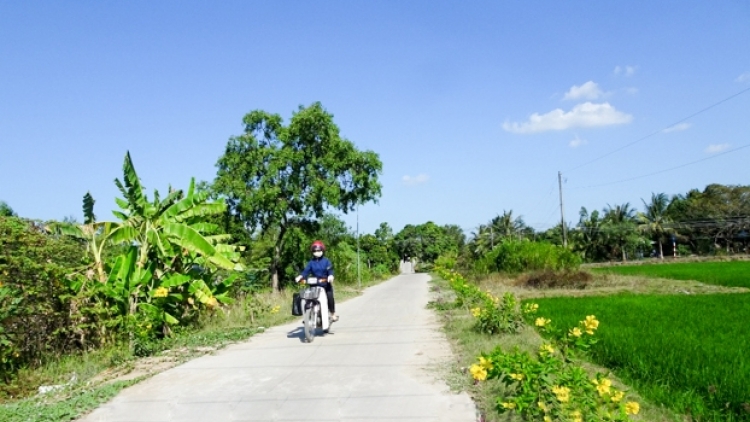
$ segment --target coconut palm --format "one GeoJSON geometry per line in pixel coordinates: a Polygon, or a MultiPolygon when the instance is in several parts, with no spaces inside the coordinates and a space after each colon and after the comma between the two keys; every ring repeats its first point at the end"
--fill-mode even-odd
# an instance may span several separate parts
{"type": "Polygon", "coordinates": [[[607,240],[610,246],[611,254],[614,255],[619,252],[623,261],[627,261],[627,249],[635,244],[639,243],[640,239],[637,234],[635,215],[636,211],[631,207],[629,203],[612,206],[608,204],[604,211],[603,224],[602,229],[606,235],[607,240]]]}
{"type": "Polygon", "coordinates": [[[668,214],[669,200],[665,193],[654,194],[653,192],[649,203],[642,199],[646,211],[637,215],[639,223],[639,229],[657,240],[658,245],[659,257],[663,260],[663,243],[666,234],[673,232],[667,225],[672,221],[668,214]]]}

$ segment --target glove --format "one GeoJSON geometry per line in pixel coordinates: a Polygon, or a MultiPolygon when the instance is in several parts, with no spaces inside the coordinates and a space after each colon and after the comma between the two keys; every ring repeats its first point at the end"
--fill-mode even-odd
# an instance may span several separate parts
{"type": "Polygon", "coordinates": [[[328,281],[329,283],[333,283],[334,279],[334,276],[333,275],[329,275],[328,277],[328,281]]]}
{"type": "Polygon", "coordinates": [[[298,283],[302,280],[302,276],[300,275],[299,275],[295,278],[295,282],[298,283]]]}

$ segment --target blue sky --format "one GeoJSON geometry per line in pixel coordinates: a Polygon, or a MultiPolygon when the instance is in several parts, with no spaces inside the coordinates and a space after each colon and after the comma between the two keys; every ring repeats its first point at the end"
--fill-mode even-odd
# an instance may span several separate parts
{"type": "MultiPolygon", "coordinates": [[[[185,187],[191,176],[209,181],[228,138],[241,132],[241,118],[252,109],[263,109],[289,118],[297,106],[319,101],[332,113],[343,134],[360,148],[378,152],[384,164],[382,199],[360,209],[360,229],[370,233],[384,220],[397,230],[410,223],[458,224],[468,231],[509,208],[539,230],[558,222],[557,172],[563,170],[566,219],[574,223],[581,205],[593,210],[625,201],[637,206],[653,192],[680,193],[712,183],[750,184],[750,148],[717,155],[750,143],[750,92],[746,92],[664,131],[673,123],[750,87],[750,2],[734,1],[486,2],[433,1],[133,2],[0,2],[0,197],[24,217],[44,219],[80,216],[81,197],[89,190],[96,199],[99,219],[110,218],[124,154],[129,149],[145,186],[165,191],[169,184],[185,187]],[[669,172],[621,183],[612,183],[710,157],[715,157],[669,172]],[[586,165],[578,167],[631,143],[628,147],[586,165]]],[[[354,227],[354,215],[344,219],[354,227]]]]}

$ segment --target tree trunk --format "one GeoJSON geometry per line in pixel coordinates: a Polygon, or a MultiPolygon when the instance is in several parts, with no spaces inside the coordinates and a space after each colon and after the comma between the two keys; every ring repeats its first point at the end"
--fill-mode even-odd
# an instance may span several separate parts
{"type": "Polygon", "coordinates": [[[659,248],[659,255],[660,259],[664,260],[663,252],[663,248],[661,240],[659,238],[658,242],[659,248]]]}
{"type": "Polygon", "coordinates": [[[279,232],[276,243],[274,247],[274,256],[272,266],[272,287],[274,292],[280,291],[279,275],[279,271],[281,256],[281,252],[283,245],[284,236],[286,231],[286,227],[283,223],[280,227],[279,232]]]}

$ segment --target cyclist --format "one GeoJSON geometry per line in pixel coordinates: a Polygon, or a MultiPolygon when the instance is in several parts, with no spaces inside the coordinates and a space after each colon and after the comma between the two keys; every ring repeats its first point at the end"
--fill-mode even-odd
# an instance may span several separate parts
{"type": "Polygon", "coordinates": [[[315,240],[310,247],[313,257],[308,263],[302,272],[295,280],[299,282],[311,275],[319,279],[318,286],[323,288],[326,292],[330,321],[337,321],[338,317],[335,312],[335,307],[333,287],[334,273],[332,263],[327,258],[323,256],[325,251],[325,246],[321,240],[315,240]]]}

